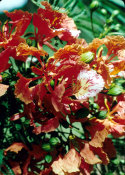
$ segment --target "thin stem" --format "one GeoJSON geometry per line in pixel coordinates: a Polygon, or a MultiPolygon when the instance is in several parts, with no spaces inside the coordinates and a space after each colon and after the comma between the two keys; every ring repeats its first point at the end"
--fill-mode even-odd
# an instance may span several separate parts
{"type": "Polygon", "coordinates": [[[59,2],[59,0],[54,0],[53,6],[57,6],[59,2]]]}
{"type": "Polygon", "coordinates": [[[116,55],[112,55],[107,61],[109,63],[115,56],[116,55]]]}
{"type": "Polygon", "coordinates": [[[54,48],[49,42],[45,41],[44,44],[45,45],[49,47],[49,48],[55,52],[58,50],[54,48]]]}
{"type": "Polygon", "coordinates": [[[96,167],[97,171],[98,170],[100,174],[102,173],[97,164],[96,167]]]}

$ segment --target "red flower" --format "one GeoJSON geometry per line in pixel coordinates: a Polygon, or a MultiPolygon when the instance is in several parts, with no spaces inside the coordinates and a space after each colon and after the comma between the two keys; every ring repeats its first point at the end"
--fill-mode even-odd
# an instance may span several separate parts
{"type": "Polygon", "coordinates": [[[20,43],[24,43],[26,42],[25,39],[24,39],[19,36],[22,36],[26,30],[28,26],[30,23],[32,16],[29,12],[24,12],[20,10],[16,10],[13,12],[9,12],[5,11],[6,15],[11,18],[12,21],[8,22],[8,21],[3,25],[2,30],[0,33],[0,46],[4,49],[10,48],[8,54],[9,56],[13,56],[15,59],[19,59],[20,60],[25,61],[26,57],[21,56],[17,56],[16,51],[16,45],[17,47],[20,43]],[[12,24],[12,26],[9,25],[12,24]]]}
{"type": "Polygon", "coordinates": [[[1,52],[0,55],[0,73],[4,71],[10,67],[10,64],[8,62],[9,60],[10,48],[7,48],[7,49],[1,52]]]}
{"type": "Polygon", "coordinates": [[[27,12],[25,12],[21,10],[16,10],[12,12],[5,11],[6,15],[10,18],[11,18],[12,21],[8,22],[12,24],[12,28],[14,29],[15,27],[15,31],[12,35],[13,37],[16,36],[22,36],[26,30],[28,26],[29,25],[32,18],[32,14],[26,11],[27,12]]]}
{"type": "MultiPolygon", "coordinates": [[[[30,166],[32,173],[34,173],[34,171],[35,171],[40,174],[40,169],[36,168],[36,164],[41,161],[45,157],[46,153],[42,150],[41,145],[38,145],[32,144],[32,150],[29,149],[25,144],[21,143],[19,143],[15,142],[4,151],[4,155],[6,156],[8,152],[13,152],[17,154],[15,155],[18,155],[16,160],[11,159],[10,157],[9,162],[9,163],[11,167],[15,174],[21,175],[22,174],[28,175],[30,174],[29,169],[30,166]]],[[[41,165],[42,167],[42,162],[41,165]]]]}
{"type": "Polygon", "coordinates": [[[60,11],[54,10],[52,8],[49,3],[44,1],[45,2],[41,2],[43,3],[41,4],[45,6],[45,9],[39,8],[37,14],[35,13],[33,17],[33,22],[34,26],[38,28],[38,32],[36,34],[36,39],[41,46],[44,44],[49,45],[48,42],[50,39],[56,36],[57,36],[61,39],[65,41],[66,41],[71,44],[72,43],[76,41],[76,39],[79,35],[80,31],[78,31],[76,26],[74,22],[71,18],[68,17],[66,13],[61,13],[60,11]]]}

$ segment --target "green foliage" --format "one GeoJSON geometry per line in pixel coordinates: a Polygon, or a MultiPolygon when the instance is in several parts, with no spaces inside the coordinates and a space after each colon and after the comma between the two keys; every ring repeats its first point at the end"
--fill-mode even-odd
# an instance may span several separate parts
{"type": "Polygon", "coordinates": [[[4,158],[3,152],[4,151],[0,149],[0,167],[2,165],[3,161],[3,156],[4,158]]]}
{"type": "Polygon", "coordinates": [[[109,90],[107,94],[112,96],[116,96],[121,94],[123,92],[123,88],[120,86],[116,85],[110,89],[109,90]]]}
{"type": "Polygon", "coordinates": [[[87,117],[89,114],[89,110],[86,108],[82,108],[78,110],[75,114],[76,118],[78,119],[87,117]]]}

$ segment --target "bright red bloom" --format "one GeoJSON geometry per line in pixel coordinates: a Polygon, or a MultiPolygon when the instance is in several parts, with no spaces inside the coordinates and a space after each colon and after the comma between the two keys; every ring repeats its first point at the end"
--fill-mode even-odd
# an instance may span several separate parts
{"type": "Polygon", "coordinates": [[[23,35],[27,28],[30,23],[32,16],[33,15],[28,12],[24,12],[21,10],[16,10],[13,12],[9,12],[5,11],[6,15],[11,18],[12,21],[8,22],[5,23],[2,29],[2,32],[0,33],[1,37],[0,41],[1,41],[0,45],[4,47],[5,48],[9,47],[16,46],[21,42],[22,42],[26,41],[19,36],[22,36],[23,35]],[[12,27],[9,26],[9,23],[13,24],[12,25],[12,27]],[[13,33],[14,28],[15,30],[13,33]]]}
{"type": "MultiPolygon", "coordinates": [[[[38,28],[38,32],[36,34],[36,39],[41,46],[44,44],[48,45],[48,41],[56,36],[57,36],[62,40],[66,41],[71,44],[72,43],[76,41],[76,39],[79,35],[80,31],[78,31],[76,26],[74,22],[71,18],[68,17],[66,13],[61,13],[60,11],[54,10],[53,10],[51,6],[47,1],[46,3],[45,1],[41,4],[45,6],[45,9],[39,8],[37,14],[35,13],[33,17],[33,22],[34,26],[38,28]]],[[[64,10],[63,8],[62,10],[64,10]]]]}
{"type": "Polygon", "coordinates": [[[97,147],[97,148],[92,146],[88,143],[87,142],[84,144],[84,148],[82,148],[81,152],[80,150],[80,155],[81,155],[83,159],[84,157],[85,162],[91,165],[98,164],[98,163],[102,164],[101,163],[105,164],[105,165],[109,163],[109,160],[107,155],[103,150],[102,148],[97,147]],[[95,156],[98,155],[99,157],[99,158],[95,156]]]}
{"type": "Polygon", "coordinates": [[[112,134],[115,137],[119,137],[125,135],[125,128],[124,123],[125,119],[124,114],[124,110],[121,106],[120,108],[120,104],[122,104],[122,102],[118,102],[120,103],[110,112],[107,112],[107,116],[106,119],[100,120],[98,119],[94,119],[90,120],[90,126],[87,126],[86,129],[90,132],[91,138],[90,145],[94,146],[95,147],[102,147],[104,142],[108,135],[108,134],[112,134]],[[121,109],[121,110],[118,109],[122,108],[121,109]]]}
{"type": "Polygon", "coordinates": [[[26,30],[28,26],[29,25],[32,18],[32,14],[26,11],[27,12],[25,12],[21,10],[16,10],[12,12],[5,11],[6,15],[10,18],[11,18],[12,21],[8,23],[10,23],[14,26],[12,26],[13,30],[15,27],[15,31],[12,35],[13,37],[16,36],[22,36],[26,30]]]}
{"type": "MultiPolygon", "coordinates": [[[[0,33],[0,47],[1,47],[6,50],[7,48],[8,57],[11,56],[15,58],[16,59],[24,61],[26,60],[26,57],[18,56],[17,57],[16,50],[16,45],[17,47],[20,43],[24,43],[26,42],[25,39],[21,38],[22,34],[23,35],[27,28],[30,23],[32,16],[33,15],[28,12],[24,12],[20,10],[16,10],[13,12],[9,12],[5,11],[6,15],[11,18],[12,21],[8,22],[8,21],[3,25],[2,30],[0,33]],[[12,24],[12,26],[9,25],[12,24]],[[9,47],[9,51],[8,49],[9,47]]],[[[6,64],[7,67],[8,63],[8,61],[6,64]]]]}
{"type": "Polygon", "coordinates": [[[18,75],[20,78],[17,82],[15,86],[15,93],[16,97],[23,101],[27,104],[31,103],[33,100],[33,94],[35,89],[34,88],[36,87],[33,87],[29,88],[29,83],[33,80],[31,79],[27,79],[24,77],[19,73],[18,74],[18,75]]]}
{"type": "MultiPolygon", "coordinates": [[[[79,63],[72,59],[68,59],[60,60],[55,60],[52,64],[52,60],[50,59],[41,72],[36,69],[34,69],[35,72],[39,74],[43,74],[45,76],[36,77],[35,79],[41,78],[43,80],[42,83],[35,86],[29,88],[29,83],[34,80],[32,79],[27,79],[22,76],[20,76],[20,78],[15,86],[15,93],[16,97],[21,99],[25,104],[29,104],[35,101],[35,105],[42,109],[44,113],[45,108],[50,114],[51,114],[57,117],[56,118],[45,120],[44,123],[41,122],[42,126],[38,128],[34,130],[36,133],[45,132],[49,132],[54,130],[54,128],[58,127],[58,120],[65,117],[62,116],[65,115],[69,113],[69,109],[73,108],[72,109],[73,111],[77,111],[78,109],[82,108],[81,103],[86,106],[88,97],[92,97],[97,95],[96,94],[102,90],[104,84],[102,79],[101,76],[97,75],[95,71],[94,70],[90,70],[87,65],[83,63],[79,63]],[[99,88],[94,89],[94,85],[97,85],[98,83],[99,88]],[[84,81],[88,83],[86,87],[84,81]],[[49,121],[51,126],[49,130],[49,126],[49,121]],[[48,128],[45,131],[44,127],[48,128]],[[55,121],[57,121],[57,124],[55,125],[55,121]],[[99,77],[100,81],[97,81],[99,77]],[[90,77],[88,77],[89,75],[90,73],[90,77]],[[53,126],[52,128],[52,124],[53,122],[53,126]],[[92,79],[94,78],[95,80],[92,79]],[[23,88],[20,87],[25,87],[23,88]]],[[[33,120],[37,119],[36,114],[33,114],[33,120]]],[[[41,121],[43,120],[42,118],[43,116],[41,113],[41,121]]],[[[70,120],[75,119],[75,115],[74,117],[70,120]]],[[[35,125],[33,126],[36,128],[35,125]]]]}
{"type": "Polygon", "coordinates": [[[91,164],[94,165],[92,164],[102,163],[102,161],[94,155],[93,151],[91,150],[89,145],[90,144],[86,143],[85,142],[84,147],[80,152],[80,155],[84,158],[85,162],[89,163],[87,164],[91,164]]]}
{"type": "Polygon", "coordinates": [[[8,63],[9,59],[9,54],[10,48],[9,48],[5,50],[0,53],[0,73],[4,71],[10,67],[10,64],[8,63]]]}

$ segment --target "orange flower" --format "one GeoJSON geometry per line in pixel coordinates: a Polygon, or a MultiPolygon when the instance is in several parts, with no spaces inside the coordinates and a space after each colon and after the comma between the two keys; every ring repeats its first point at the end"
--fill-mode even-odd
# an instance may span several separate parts
{"type": "Polygon", "coordinates": [[[54,58],[57,59],[59,59],[70,58],[75,60],[81,57],[79,56],[86,51],[86,50],[85,46],[87,45],[77,44],[73,44],[71,45],[67,45],[63,47],[65,48],[61,48],[54,54],[54,58]]]}
{"type": "Polygon", "coordinates": [[[122,58],[121,60],[121,53],[123,58],[123,53],[125,49],[125,38],[121,36],[108,36],[102,39],[99,39],[97,38],[92,41],[86,49],[89,51],[94,52],[95,54],[97,53],[97,49],[99,49],[98,53],[95,59],[91,62],[90,66],[94,68],[103,78],[105,82],[105,87],[108,88],[111,84],[113,80],[114,76],[115,78],[119,72],[124,70],[125,68],[124,59],[122,58]],[[100,46],[104,45],[106,46],[108,51],[107,52],[105,56],[103,54],[103,47],[100,46]],[[118,61],[115,60],[116,56],[118,61]],[[100,49],[98,48],[101,47],[100,49]]]}
{"type": "Polygon", "coordinates": [[[31,47],[33,46],[29,47],[28,44],[24,43],[20,43],[16,48],[16,55],[19,56],[27,56],[31,55],[39,58],[40,56],[44,56],[49,54],[46,52],[41,48],[42,49],[38,49],[35,47],[31,47]]]}

